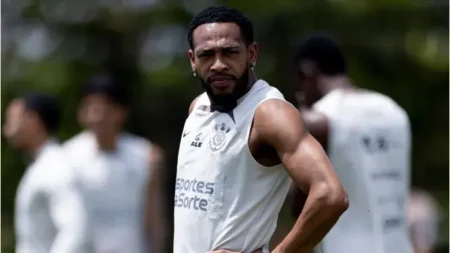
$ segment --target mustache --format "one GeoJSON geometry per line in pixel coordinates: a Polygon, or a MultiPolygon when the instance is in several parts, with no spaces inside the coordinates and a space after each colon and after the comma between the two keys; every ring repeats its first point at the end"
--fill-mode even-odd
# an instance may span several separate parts
{"type": "Polygon", "coordinates": [[[212,75],[206,79],[207,83],[211,83],[211,82],[219,80],[237,80],[239,79],[235,76],[227,74],[215,74],[213,75],[212,75]]]}

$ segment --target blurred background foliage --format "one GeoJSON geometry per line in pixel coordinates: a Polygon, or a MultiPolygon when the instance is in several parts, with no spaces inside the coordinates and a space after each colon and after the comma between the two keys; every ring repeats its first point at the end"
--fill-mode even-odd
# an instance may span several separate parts
{"type": "MultiPolygon", "coordinates": [[[[159,144],[166,149],[169,175],[167,186],[172,195],[179,138],[191,100],[201,92],[200,85],[192,76],[187,56],[187,26],[193,15],[208,5],[221,4],[235,7],[245,12],[254,23],[257,41],[260,45],[260,53],[256,68],[257,75],[280,89],[288,100],[295,104],[293,93],[292,51],[298,37],[317,30],[330,31],[340,42],[349,61],[351,76],[357,86],[382,92],[394,98],[409,114],[413,130],[413,185],[428,190],[438,199],[442,214],[439,252],[448,252],[448,243],[449,123],[448,0],[322,0],[308,1],[286,0],[249,0],[245,1],[229,0],[125,0],[3,0],[1,9],[2,37],[2,81],[1,104],[3,113],[6,104],[15,96],[31,89],[47,91],[60,97],[63,104],[63,123],[59,133],[60,140],[66,140],[80,130],[76,122],[76,109],[79,98],[78,87],[89,75],[106,70],[120,74],[133,91],[132,111],[127,129],[159,144]]],[[[17,185],[25,167],[24,160],[2,140],[2,176],[1,180],[2,250],[10,253],[14,246],[13,221],[14,198],[17,185]]],[[[292,223],[283,210],[280,230],[292,223]]],[[[173,197],[169,195],[169,211],[173,210],[173,197]]]]}

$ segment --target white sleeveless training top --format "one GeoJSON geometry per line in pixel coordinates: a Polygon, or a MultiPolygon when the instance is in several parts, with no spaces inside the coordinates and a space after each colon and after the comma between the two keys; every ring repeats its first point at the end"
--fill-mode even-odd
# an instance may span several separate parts
{"type": "Polygon", "coordinates": [[[181,140],[178,158],[175,198],[174,227],[174,253],[205,253],[211,250],[224,249],[248,253],[263,247],[263,252],[268,252],[268,244],[276,227],[278,215],[289,189],[291,179],[282,165],[271,167],[261,166],[253,157],[249,149],[248,140],[255,111],[261,103],[270,99],[277,99],[284,100],[283,96],[276,88],[269,86],[264,80],[258,80],[244,97],[240,99],[237,107],[230,113],[211,112],[209,99],[205,92],[199,97],[192,112],[186,120],[181,140]]]}
{"type": "Polygon", "coordinates": [[[350,204],[349,208],[341,217],[337,223],[318,246],[315,252],[329,253],[412,253],[407,227],[406,216],[406,203],[410,188],[410,159],[411,141],[410,126],[407,113],[391,99],[381,94],[373,92],[360,90],[353,92],[347,92],[340,90],[335,90],[316,103],[312,108],[325,114],[329,121],[328,155],[348,195],[350,204]]]}
{"type": "Polygon", "coordinates": [[[18,186],[15,202],[15,218],[16,244],[15,253],[21,253],[90,253],[88,230],[85,209],[82,196],[77,186],[73,168],[69,166],[59,145],[55,140],[48,140],[39,150],[36,154],[35,159],[26,170],[18,186]]]}
{"type": "Polygon", "coordinates": [[[118,142],[117,151],[108,153],[101,151],[97,146],[94,135],[89,132],[82,132],[71,139],[64,144],[64,149],[71,158],[71,162],[77,170],[77,176],[85,193],[85,198],[89,211],[89,219],[91,228],[94,252],[141,253],[146,252],[145,248],[146,243],[143,224],[144,206],[146,199],[146,187],[151,175],[149,165],[149,154],[151,146],[147,140],[130,134],[122,134],[118,142]]]}

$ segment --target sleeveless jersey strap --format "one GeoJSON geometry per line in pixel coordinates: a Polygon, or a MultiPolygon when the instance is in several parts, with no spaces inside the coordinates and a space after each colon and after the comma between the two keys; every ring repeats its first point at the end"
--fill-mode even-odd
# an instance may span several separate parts
{"type": "Polygon", "coordinates": [[[198,98],[194,106],[193,112],[194,111],[199,109],[203,109],[200,107],[209,107],[210,105],[209,97],[207,96],[206,92],[203,92],[198,98]]]}

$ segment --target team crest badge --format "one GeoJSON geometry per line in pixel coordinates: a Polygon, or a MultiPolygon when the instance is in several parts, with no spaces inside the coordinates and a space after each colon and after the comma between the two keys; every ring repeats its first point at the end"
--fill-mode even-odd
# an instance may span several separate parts
{"type": "Polygon", "coordinates": [[[215,152],[221,149],[226,143],[227,139],[226,140],[226,135],[230,130],[230,128],[224,123],[220,123],[222,124],[216,124],[213,129],[215,133],[209,142],[210,149],[214,152],[215,152]]]}

